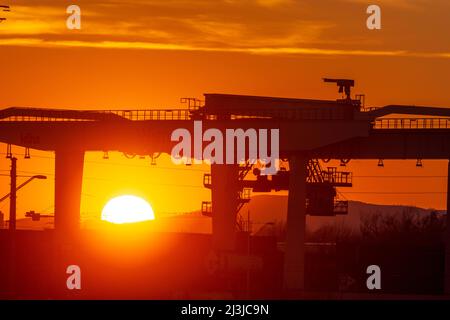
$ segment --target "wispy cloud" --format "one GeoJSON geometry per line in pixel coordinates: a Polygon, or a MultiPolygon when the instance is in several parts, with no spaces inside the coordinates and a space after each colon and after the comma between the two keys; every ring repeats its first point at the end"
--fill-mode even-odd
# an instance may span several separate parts
{"type": "MultiPolygon", "coordinates": [[[[78,47],[162,50],[188,50],[242,52],[257,54],[291,54],[407,56],[449,58],[450,45],[443,45],[440,36],[445,35],[446,31],[433,28],[434,21],[421,21],[427,25],[411,25],[410,21],[427,15],[401,11],[407,8],[427,8],[421,0],[403,1],[383,0],[378,2],[383,6],[383,17],[387,16],[384,29],[376,33],[370,33],[365,27],[364,2],[359,0],[318,1],[306,0],[168,0],[164,1],[150,0],[130,0],[126,1],[112,0],[93,0],[79,3],[82,10],[82,31],[68,31],[65,26],[67,15],[61,1],[51,0],[39,1],[39,6],[31,5],[29,1],[16,0],[6,23],[0,25],[0,45],[8,45],[58,47],[78,47]],[[416,38],[399,37],[399,30],[403,30],[405,20],[413,33],[417,28],[416,38]],[[417,47],[418,37],[425,37],[427,48],[417,47]],[[388,17],[397,13],[395,21],[388,17]]],[[[443,0],[436,0],[435,5],[447,7],[443,0]]],[[[444,28],[450,23],[442,22],[444,28]]],[[[448,18],[449,14],[442,12],[448,18]]]]}
{"type": "Polygon", "coordinates": [[[99,41],[93,42],[72,40],[46,41],[33,38],[13,38],[9,39],[4,39],[0,40],[0,45],[17,46],[52,47],[68,48],[73,47],[115,49],[131,49],[154,50],[198,51],[211,52],[227,52],[244,53],[266,55],[296,55],[300,54],[307,55],[322,55],[345,56],[387,56],[427,58],[450,58],[450,53],[411,52],[403,50],[394,51],[372,50],[348,50],[332,49],[310,48],[298,48],[280,47],[276,48],[266,47],[244,48],[236,47],[221,48],[207,47],[202,47],[183,45],[159,43],[141,42],[111,41],[99,41]]]}

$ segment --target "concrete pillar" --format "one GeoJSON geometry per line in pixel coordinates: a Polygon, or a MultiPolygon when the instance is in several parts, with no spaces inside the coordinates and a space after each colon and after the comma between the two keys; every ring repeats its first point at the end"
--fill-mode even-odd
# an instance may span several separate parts
{"type": "Polygon", "coordinates": [[[11,231],[15,231],[16,229],[16,219],[17,221],[16,212],[16,203],[17,199],[16,195],[17,189],[17,158],[13,157],[11,159],[11,166],[10,177],[11,181],[10,186],[10,209],[9,226],[9,230],[11,231]]]}
{"type": "Polygon", "coordinates": [[[58,149],[55,153],[55,232],[53,240],[53,248],[49,287],[52,295],[57,298],[62,298],[66,299],[75,297],[78,293],[78,290],[68,290],[66,283],[68,275],[66,272],[68,265],[80,265],[80,261],[77,254],[77,241],[79,233],[81,196],[84,158],[84,151],[69,149],[58,149]]]}
{"type": "Polygon", "coordinates": [[[65,149],[60,149],[55,152],[55,228],[59,233],[68,235],[69,234],[75,232],[79,229],[80,211],[84,157],[84,151],[65,149]]]}
{"type": "Polygon", "coordinates": [[[212,192],[212,231],[213,249],[221,251],[231,251],[235,249],[236,225],[236,212],[238,203],[239,187],[238,179],[239,169],[239,165],[222,165],[214,164],[211,166],[212,192]]]}
{"type": "Polygon", "coordinates": [[[306,189],[307,167],[307,158],[297,155],[291,157],[289,160],[290,173],[289,182],[288,207],[286,226],[286,239],[284,263],[284,288],[294,290],[304,290],[305,248],[306,207],[306,189]]]}
{"type": "Polygon", "coordinates": [[[445,258],[444,281],[444,289],[446,294],[450,294],[450,160],[448,161],[447,180],[447,202],[446,207],[447,205],[446,218],[446,225],[444,241],[445,243],[445,258]]]}

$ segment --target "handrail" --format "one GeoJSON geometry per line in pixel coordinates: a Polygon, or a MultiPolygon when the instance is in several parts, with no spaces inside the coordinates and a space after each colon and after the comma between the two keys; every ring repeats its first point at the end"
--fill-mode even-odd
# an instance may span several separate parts
{"type": "Polygon", "coordinates": [[[372,122],[372,128],[375,129],[450,129],[450,118],[385,118],[383,119],[377,119],[372,122]]]}
{"type": "Polygon", "coordinates": [[[191,112],[186,109],[148,109],[146,110],[105,110],[99,112],[105,113],[114,114],[128,120],[138,121],[153,120],[191,120],[191,112]]]}
{"type": "MultiPolygon", "coordinates": [[[[144,110],[140,109],[128,110],[69,110],[26,108],[9,108],[0,111],[0,122],[17,122],[22,121],[26,122],[87,121],[136,121],[159,120],[190,120],[194,119],[192,112],[187,109],[148,109],[144,110]]],[[[450,129],[450,118],[442,118],[431,117],[427,118],[380,118],[376,119],[371,122],[372,129],[450,129]]],[[[290,120],[301,119],[305,120],[312,119],[332,119],[339,120],[341,117],[332,117],[333,112],[328,110],[322,114],[316,114],[314,110],[304,110],[300,113],[296,110],[292,113],[280,112],[290,120]],[[307,112],[313,112],[307,116],[307,112]]],[[[263,111],[231,117],[231,119],[239,119],[252,118],[257,114],[263,118],[270,118],[270,114],[263,111]]],[[[204,115],[205,119],[212,120],[219,119],[211,115],[204,115]]]]}
{"type": "Polygon", "coordinates": [[[72,121],[99,121],[112,120],[117,121],[130,120],[134,121],[157,120],[187,120],[191,119],[191,114],[189,110],[183,109],[161,109],[139,110],[103,110],[81,111],[62,110],[42,109],[14,108],[4,110],[0,110],[0,121],[31,121],[35,122],[72,121]]]}

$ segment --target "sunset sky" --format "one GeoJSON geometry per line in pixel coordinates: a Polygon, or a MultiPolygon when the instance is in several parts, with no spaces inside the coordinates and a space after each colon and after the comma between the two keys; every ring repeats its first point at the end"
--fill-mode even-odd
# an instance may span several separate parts
{"type": "MultiPolygon", "coordinates": [[[[321,77],[342,77],[356,79],[356,93],[365,93],[367,105],[406,104],[450,107],[450,2],[446,0],[392,0],[376,1],[350,0],[324,1],[280,0],[160,0],[97,1],[1,0],[1,4],[11,5],[11,12],[0,12],[7,20],[0,23],[1,98],[0,107],[21,106],[86,109],[127,109],[178,108],[180,97],[202,97],[203,93],[212,92],[306,98],[336,99],[336,87],[322,84],[321,77]],[[371,4],[379,4],[382,14],[382,30],[366,29],[366,7],[371,4]],[[66,29],[67,5],[76,4],[81,8],[81,30],[66,29]]],[[[208,171],[207,165],[186,167],[173,166],[166,155],[155,166],[150,166],[150,160],[129,160],[118,153],[110,153],[110,160],[103,160],[101,152],[86,155],[82,210],[85,215],[99,215],[102,207],[112,196],[127,193],[143,196],[154,206],[155,212],[180,212],[198,210],[202,200],[210,200],[210,192],[202,187],[202,174],[208,171]]],[[[424,161],[424,168],[415,168],[415,161],[385,161],[385,168],[378,168],[375,161],[351,161],[347,169],[355,171],[354,188],[342,191],[348,199],[387,204],[406,204],[445,209],[446,161],[424,161]]],[[[49,180],[34,182],[18,193],[18,216],[31,209],[42,212],[53,212],[53,176],[49,175],[49,180]]],[[[13,150],[19,155],[18,170],[24,175],[30,173],[53,174],[53,153],[32,150],[32,160],[22,160],[23,149],[17,147],[13,150]]],[[[8,160],[4,159],[5,145],[1,145],[0,175],[0,190],[2,195],[8,192],[8,160]]],[[[0,203],[0,210],[8,212],[8,201],[0,203]]]]}

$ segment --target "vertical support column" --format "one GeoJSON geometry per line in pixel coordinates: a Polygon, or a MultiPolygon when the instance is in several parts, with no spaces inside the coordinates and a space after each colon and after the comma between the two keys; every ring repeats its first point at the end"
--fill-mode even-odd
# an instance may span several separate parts
{"type": "Polygon", "coordinates": [[[239,182],[238,178],[239,170],[239,165],[224,165],[214,164],[211,166],[212,186],[212,233],[213,247],[215,250],[226,251],[231,251],[235,249],[236,225],[236,212],[238,203],[239,191],[239,182]]]}
{"type": "Polygon", "coordinates": [[[80,265],[77,252],[77,242],[79,231],[81,196],[84,159],[84,151],[70,148],[64,149],[56,149],[55,156],[55,234],[53,246],[54,248],[50,271],[52,278],[49,286],[52,293],[59,298],[68,298],[72,295],[76,294],[77,290],[69,291],[66,285],[67,276],[66,271],[68,266],[72,264],[80,265]]]}
{"type": "Polygon", "coordinates": [[[10,243],[9,266],[8,275],[9,281],[9,291],[12,297],[14,297],[16,293],[17,289],[17,270],[16,272],[17,263],[16,226],[16,208],[17,176],[17,158],[13,157],[11,159],[11,166],[10,177],[11,181],[10,188],[10,212],[9,221],[10,239],[10,243]]]}
{"type": "Polygon", "coordinates": [[[289,181],[288,208],[286,226],[286,241],[284,263],[284,288],[294,290],[304,290],[305,248],[306,207],[306,189],[307,167],[307,158],[296,154],[289,159],[290,174],[289,181]]]}
{"type": "Polygon", "coordinates": [[[72,234],[79,229],[80,209],[82,185],[84,158],[84,151],[65,149],[58,149],[55,154],[55,228],[58,233],[67,235],[72,234]]]}
{"type": "Polygon", "coordinates": [[[450,294],[450,160],[448,161],[447,178],[447,201],[446,205],[447,209],[446,216],[446,224],[444,242],[445,240],[445,258],[444,281],[444,286],[445,294],[450,294]]]}
{"type": "Polygon", "coordinates": [[[16,194],[17,188],[16,184],[17,180],[17,158],[13,157],[11,159],[11,166],[10,177],[11,181],[10,186],[10,209],[9,226],[9,230],[14,231],[16,230],[16,194]]]}

